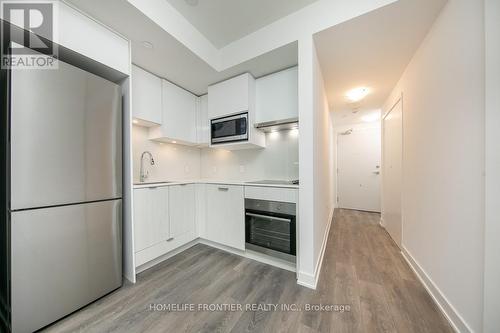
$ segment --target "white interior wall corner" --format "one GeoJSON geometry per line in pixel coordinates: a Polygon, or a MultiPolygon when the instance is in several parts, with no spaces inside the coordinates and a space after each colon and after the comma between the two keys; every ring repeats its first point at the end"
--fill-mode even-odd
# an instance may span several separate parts
{"type": "Polygon", "coordinates": [[[299,166],[300,164],[299,176],[301,183],[299,191],[299,201],[300,203],[298,227],[298,269],[299,283],[301,275],[310,276],[314,275],[314,220],[315,216],[314,207],[314,152],[312,148],[314,147],[314,126],[313,103],[313,42],[312,35],[305,35],[299,40],[298,47],[298,81],[299,117],[300,121],[299,126],[300,135],[299,146],[299,166]]]}
{"type": "Polygon", "coordinates": [[[485,134],[485,168],[486,172],[485,183],[485,265],[483,331],[489,333],[497,332],[500,327],[500,317],[498,313],[500,306],[500,261],[498,257],[500,250],[500,216],[497,209],[500,196],[500,151],[497,146],[500,141],[500,97],[499,93],[500,87],[500,0],[485,0],[485,78],[486,82],[485,89],[485,134]]]}

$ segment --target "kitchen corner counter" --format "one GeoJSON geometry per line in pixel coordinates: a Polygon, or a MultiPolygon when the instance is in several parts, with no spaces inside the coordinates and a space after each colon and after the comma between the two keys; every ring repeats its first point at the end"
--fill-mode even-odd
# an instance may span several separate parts
{"type": "Polygon", "coordinates": [[[235,181],[217,180],[213,180],[202,179],[198,180],[190,180],[170,181],[160,182],[162,181],[147,183],[134,183],[133,188],[136,189],[157,187],[172,186],[178,185],[195,184],[211,184],[232,185],[241,186],[264,187],[284,188],[295,189],[299,189],[300,185],[288,184],[268,184],[255,182],[243,181],[235,181]]]}

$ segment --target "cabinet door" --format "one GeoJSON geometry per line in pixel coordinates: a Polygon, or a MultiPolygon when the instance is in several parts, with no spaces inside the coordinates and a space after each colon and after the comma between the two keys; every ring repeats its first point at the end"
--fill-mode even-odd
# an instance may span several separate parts
{"type": "Polygon", "coordinates": [[[256,80],[256,123],[298,118],[298,69],[295,67],[283,71],[260,78],[256,80]]]}
{"type": "Polygon", "coordinates": [[[199,145],[209,145],[210,139],[210,127],[208,115],[208,95],[204,95],[200,97],[200,98],[197,116],[197,139],[199,145]]]}
{"type": "Polygon", "coordinates": [[[132,66],[132,107],[133,117],[143,121],[141,124],[151,126],[160,125],[162,122],[162,90],[161,79],[150,73],[143,70],[136,66],[132,66]]]}
{"type": "Polygon", "coordinates": [[[165,80],[162,80],[162,94],[163,116],[163,123],[162,128],[163,136],[173,140],[177,140],[186,143],[196,144],[197,140],[196,133],[196,109],[197,97],[189,92],[165,80]]]}
{"type": "Polygon", "coordinates": [[[245,250],[245,224],[244,201],[244,191],[243,186],[213,185],[206,185],[207,210],[207,214],[205,235],[208,240],[212,241],[241,250],[245,250]]]}
{"type": "Polygon", "coordinates": [[[169,222],[169,192],[168,187],[162,187],[158,188],[146,188],[134,190],[134,223],[135,245],[135,252],[137,252],[166,240],[170,237],[169,222]]]}
{"type": "Polygon", "coordinates": [[[250,107],[250,99],[255,98],[250,89],[255,79],[250,74],[246,73],[236,77],[208,87],[208,94],[209,98],[208,103],[208,111],[209,119],[212,119],[242,112],[248,111],[250,107]]]}
{"type": "Polygon", "coordinates": [[[195,231],[196,216],[195,185],[193,184],[189,184],[187,185],[180,185],[170,186],[169,200],[170,214],[170,237],[175,239],[177,237],[187,233],[195,231]]]}

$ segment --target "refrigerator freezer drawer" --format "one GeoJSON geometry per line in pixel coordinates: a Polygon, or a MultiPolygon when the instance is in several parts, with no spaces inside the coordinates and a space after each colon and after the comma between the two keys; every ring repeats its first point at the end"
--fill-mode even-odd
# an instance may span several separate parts
{"type": "Polygon", "coordinates": [[[60,61],[58,70],[27,71],[22,69],[12,70],[11,87],[11,184],[12,191],[11,209],[14,210],[100,200],[122,197],[122,126],[121,93],[118,85],[60,61]]]}
{"type": "Polygon", "coordinates": [[[11,213],[12,239],[11,247],[12,259],[11,282],[12,298],[12,327],[14,333],[32,332],[53,322],[117,288],[122,285],[121,200],[113,200],[92,203],[15,212],[11,213]]]}

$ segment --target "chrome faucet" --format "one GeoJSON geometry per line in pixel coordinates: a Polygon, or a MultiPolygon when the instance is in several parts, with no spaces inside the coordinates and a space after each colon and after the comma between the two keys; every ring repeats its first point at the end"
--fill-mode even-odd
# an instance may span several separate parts
{"type": "Polygon", "coordinates": [[[148,177],[149,176],[149,172],[144,168],[144,159],[145,155],[148,155],[150,159],[150,163],[153,167],[155,164],[154,159],[152,155],[149,151],[144,151],[141,156],[140,171],[140,182],[144,182],[148,177]]]}

